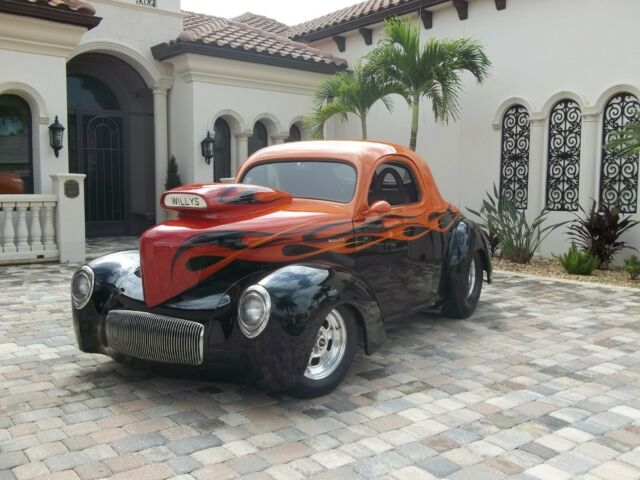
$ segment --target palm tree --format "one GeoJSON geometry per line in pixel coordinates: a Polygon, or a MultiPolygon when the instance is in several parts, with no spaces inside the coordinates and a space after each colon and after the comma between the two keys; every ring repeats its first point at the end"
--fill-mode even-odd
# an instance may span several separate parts
{"type": "Polygon", "coordinates": [[[620,130],[614,133],[611,140],[607,143],[606,147],[616,153],[616,155],[624,157],[640,154],[640,122],[636,123],[629,123],[620,130]]]}
{"type": "Polygon", "coordinates": [[[465,38],[452,40],[429,39],[422,46],[420,38],[420,30],[416,25],[405,20],[391,19],[385,25],[379,45],[367,55],[367,69],[373,75],[383,77],[384,83],[392,85],[399,89],[412,110],[410,146],[415,152],[417,139],[420,99],[425,96],[430,100],[436,121],[446,122],[450,119],[456,119],[459,112],[459,97],[462,91],[462,81],[461,76],[464,71],[470,72],[480,83],[488,76],[491,63],[480,44],[474,40],[465,38]]]}
{"type": "Polygon", "coordinates": [[[325,122],[335,115],[339,115],[343,121],[347,121],[347,113],[355,114],[361,121],[363,139],[367,139],[367,130],[366,117],[372,106],[380,99],[390,112],[392,105],[388,95],[392,93],[398,93],[395,85],[384,82],[382,77],[369,75],[366,69],[359,62],[353,71],[344,71],[334,74],[321,85],[314,96],[314,108],[306,118],[305,122],[313,138],[319,139],[323,138],[325,122]]]}

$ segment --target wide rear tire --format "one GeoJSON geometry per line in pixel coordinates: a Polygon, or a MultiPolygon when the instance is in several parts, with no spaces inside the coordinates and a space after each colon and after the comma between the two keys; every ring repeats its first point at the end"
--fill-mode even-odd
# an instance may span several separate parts
{"type": "Polygon", "coordinates": [[[475,251],[472,258],[467,275],[458,277],[449,273],[447,285],[447,289],[444,300],[444,314],[449,317],[464,319],[472,315],[476,308],[481,294],[483,279],[483,273],[482,264],[479,252],[475,251]]]}

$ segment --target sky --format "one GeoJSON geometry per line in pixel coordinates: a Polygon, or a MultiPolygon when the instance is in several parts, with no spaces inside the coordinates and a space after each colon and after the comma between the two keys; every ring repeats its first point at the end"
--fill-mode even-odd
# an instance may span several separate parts
{"type": "Polygon", "coordinates": [[[229,18],[240,15],[248,11],[275,19],[288,25],[293,25],[306,21],[359,2],[359,0],[181,0],[181,5],[183,10],[191,11],[229,18]]]}

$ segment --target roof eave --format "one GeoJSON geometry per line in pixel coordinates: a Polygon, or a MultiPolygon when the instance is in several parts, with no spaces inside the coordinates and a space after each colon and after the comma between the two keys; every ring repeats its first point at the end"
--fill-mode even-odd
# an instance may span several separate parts
{"type": "Polygon", "coordinates": [[[9,0],[0,1],[0,12],[5,13],[23,16],[27,16],[50,21],[84,27],[89,30],[95,27],[101,22],[102,18],[95,16],[57,7],[44,6],[20,1],[9,0]]]}
{"type": "Polygon", "coordinates": [[[381,22],[390,17],[403,15],[414,12],[418,12],[422,8],[426,8],[445,3],[450,0],[412,0],[412,1],[356,18],[334,25],[307,33],[297,34],[290,37],[296,40],[301,40],[305,42],[311,42],[329,37],[381,22]]]}
{"type": "Polygon", "coordinates": [[[347,65],[341,65],[322,63],[297,59],[289,57],[270,55],[266,55],[259,53],[240,49],[225,47],[221,47],[216,45],[191,42],[180,42],[171,44],[164,43],[152,47],[151,50],[155,59],[161,61],[186,53],[202,55],[207,56],[268,65],[285,68],[301,70],[318,73],[330,74],[346,69],[347,65]]]}

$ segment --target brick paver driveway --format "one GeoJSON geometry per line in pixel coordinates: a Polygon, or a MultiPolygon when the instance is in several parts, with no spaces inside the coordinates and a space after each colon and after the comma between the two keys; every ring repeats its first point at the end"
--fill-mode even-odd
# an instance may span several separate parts
{"type": "Polygon", "coordinates": [[[360,354],[342,387],[331,395],[314,401],[300,401],[284,396],[268,396],[246,386],[167,377],[123,367],[104,356],[81,354],[75,347],[70,317],[68,283],[73,267],[56,265],[1,267],[0,293],[0,478],[95,478],[112,476],[137,480],[174,477],[220,479],[244,476],[293,480],[317,475],[322,478],[441,478],[477,480],[511,478],[556,479],[574,478],[616,480],[640,478],[640,296],[638,292],[544,281],[498,274],[494,286],[486,287],[477,313],[468,322],[418,316],[393,329],[384,348],[371,358],[360,354]]]}

